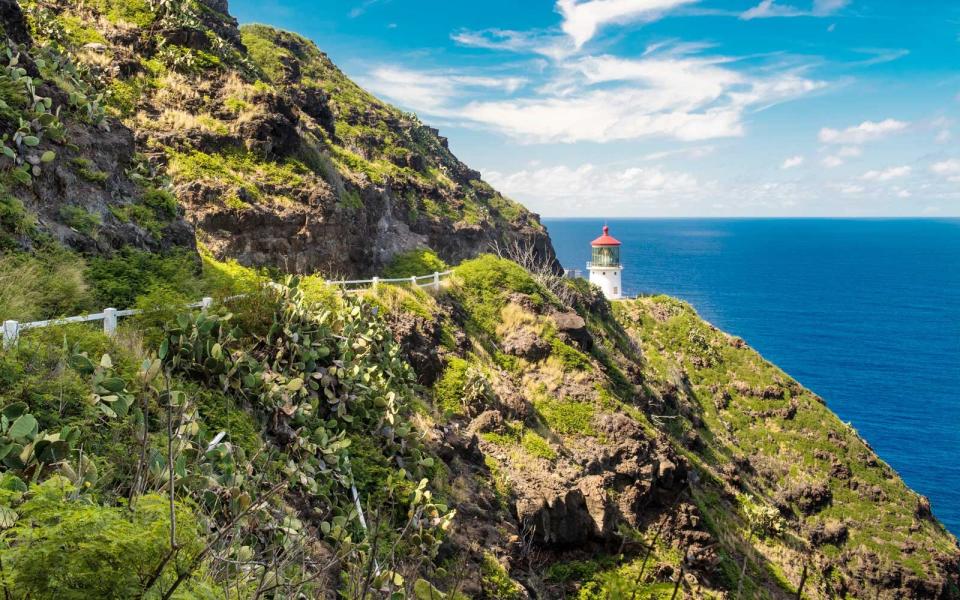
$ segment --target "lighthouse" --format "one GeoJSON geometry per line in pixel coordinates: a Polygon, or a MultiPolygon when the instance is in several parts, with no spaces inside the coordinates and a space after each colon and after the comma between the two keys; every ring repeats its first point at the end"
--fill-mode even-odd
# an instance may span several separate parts
{"type": "Polygon", "coordinates": [[[590,283],[599,286],[607,299],[613,300],[622,298],[622,288],[621,281],[623,268],[620,259],[620,252],[621,242],[609,235],[609,227],[605,225],[603,229],[603,235],[591,242],[592,252],[592,259],[587,265],[590,283]]]}

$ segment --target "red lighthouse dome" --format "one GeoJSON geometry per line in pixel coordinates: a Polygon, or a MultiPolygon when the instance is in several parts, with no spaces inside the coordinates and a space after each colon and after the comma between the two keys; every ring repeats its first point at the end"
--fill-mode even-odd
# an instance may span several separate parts
{"type": "Polygon", "coordinates": [[[609,227],[605,225],[603,228],[603,235],[599,237],[591,242],[591,247],[616,246],[621,246],[621,242],[609,235],[609,227]]]}

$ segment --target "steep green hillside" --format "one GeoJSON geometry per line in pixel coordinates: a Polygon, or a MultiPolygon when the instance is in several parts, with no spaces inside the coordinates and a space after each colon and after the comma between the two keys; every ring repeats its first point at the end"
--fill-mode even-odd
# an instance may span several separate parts
{"type": "Polygon", "coordinates": [[[533,275],[507,261],[487,255],[461,264],[438,294],[385,285],[356,297],[341,297],[316,277],[270,282],[253,271],[207,257],[195,285],[220,298],[210,313],[157,311],[125,322],[112,340],[87,325],[29,331],[16,348],[0,354],[0,561],[5,597],[456,598],[669,598],[676,591],[690,597],[792,598],[801,586],[804,598],[957,598],[960,550],[920,499],[818,400],[739,341],[715,330],[679,301],[660,296],[610,305],[585,283],[533,275]]]}
{"type": "MultiPolygon", "coordinates": [[[[553,249],[537,217],[497,192],[451,153],[444,138],[411,115],[385,104],[352,83],[310,40],[260,25],[238,29],[223,0],[116,1],[29,0],[22,3],[33,43],[23,34],[24,51],[36,58],[45,57],[42,71],[57,104],[68,94],[71,111],[100,130],[80,138],[59,136],[52,144],[84,143],[78,152],[60,152],[46,168],[73,173],[59,188],[105,190],[113,195],[57,209],[43,228],[71,227],[77,233],[73,247],[90,252],[130,244],[155,250],[184,242],[166,230],[168,221],[196,226],[201,240],[219,257],[233,257],[248,265],[268,266],[290,271],[349,275],[374,272],[399,253],[429,246],[446,260],[458,261],[487,250],[491,243],[521,241],[552,261],[553,249]],[[143,187],[141,200],[129,184],[122,190],[131,200],[117,202],[114,190],[127,176],[143,187]],[[105,234],[126,227],[145,239],[112,241],[105,234]]],[[[10,228],[20,232],[25,227],[11,221],[10,228]]],[[[50,212],[44,204],[31,210],[50,212]]]]}

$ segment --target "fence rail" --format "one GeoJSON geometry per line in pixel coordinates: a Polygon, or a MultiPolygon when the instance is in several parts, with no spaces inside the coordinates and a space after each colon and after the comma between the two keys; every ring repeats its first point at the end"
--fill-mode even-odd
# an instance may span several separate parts
{"type": "MultiPolygon", "coordinates": [[[[5,320],[2,324],[2,345],[5,350],[17,343],[20,333],[26,330],[73,323],[103,321],[103,328],[105,333],[112,336],[116,332],[118,318],[136,315],[144,312],[139,309],[129,309],[119,310],[112,308],[105,308],[102,312],[61,318],[21,323],[15,320],[5,320]]],[[[356,293],[369,288],[376,289],[379,284],[409,284],[415,288],[430,288],[439,291],[442,280],[452,274],[451,270],[426,275],[403,278],[392,278],[382,279],[378,277],[362,280],[326,280],[327,285],[341,288],[344,293],[356,293]]],[[[199,301],[185,305],[184,308],[207,310],[213,305],[213,298],[205,297],[199,301]]],[[[224,298],[225,302],[241,298],[243,295],[224,298]]]]}

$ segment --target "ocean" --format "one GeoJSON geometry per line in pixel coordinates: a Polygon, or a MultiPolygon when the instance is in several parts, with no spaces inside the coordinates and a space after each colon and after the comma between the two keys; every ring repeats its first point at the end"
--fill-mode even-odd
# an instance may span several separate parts
{"type": "MultiPolygon", "coordinates": [[[[849,422],[915,491],[930,497],[936,516],[955,534],[960,535],[960,219],[633,219],[608,221],[611,234],[622,242],[623,286],[626,293],[664,293],[687,300],[707,321],[740,337],[804,385],[823,397],[839,418],[849,422]]],[[[584,269],[590,255],[589,241],[600,235],[604,221],[593,219],[544,219],[562,264],[569,269],[584,269]]]]}

